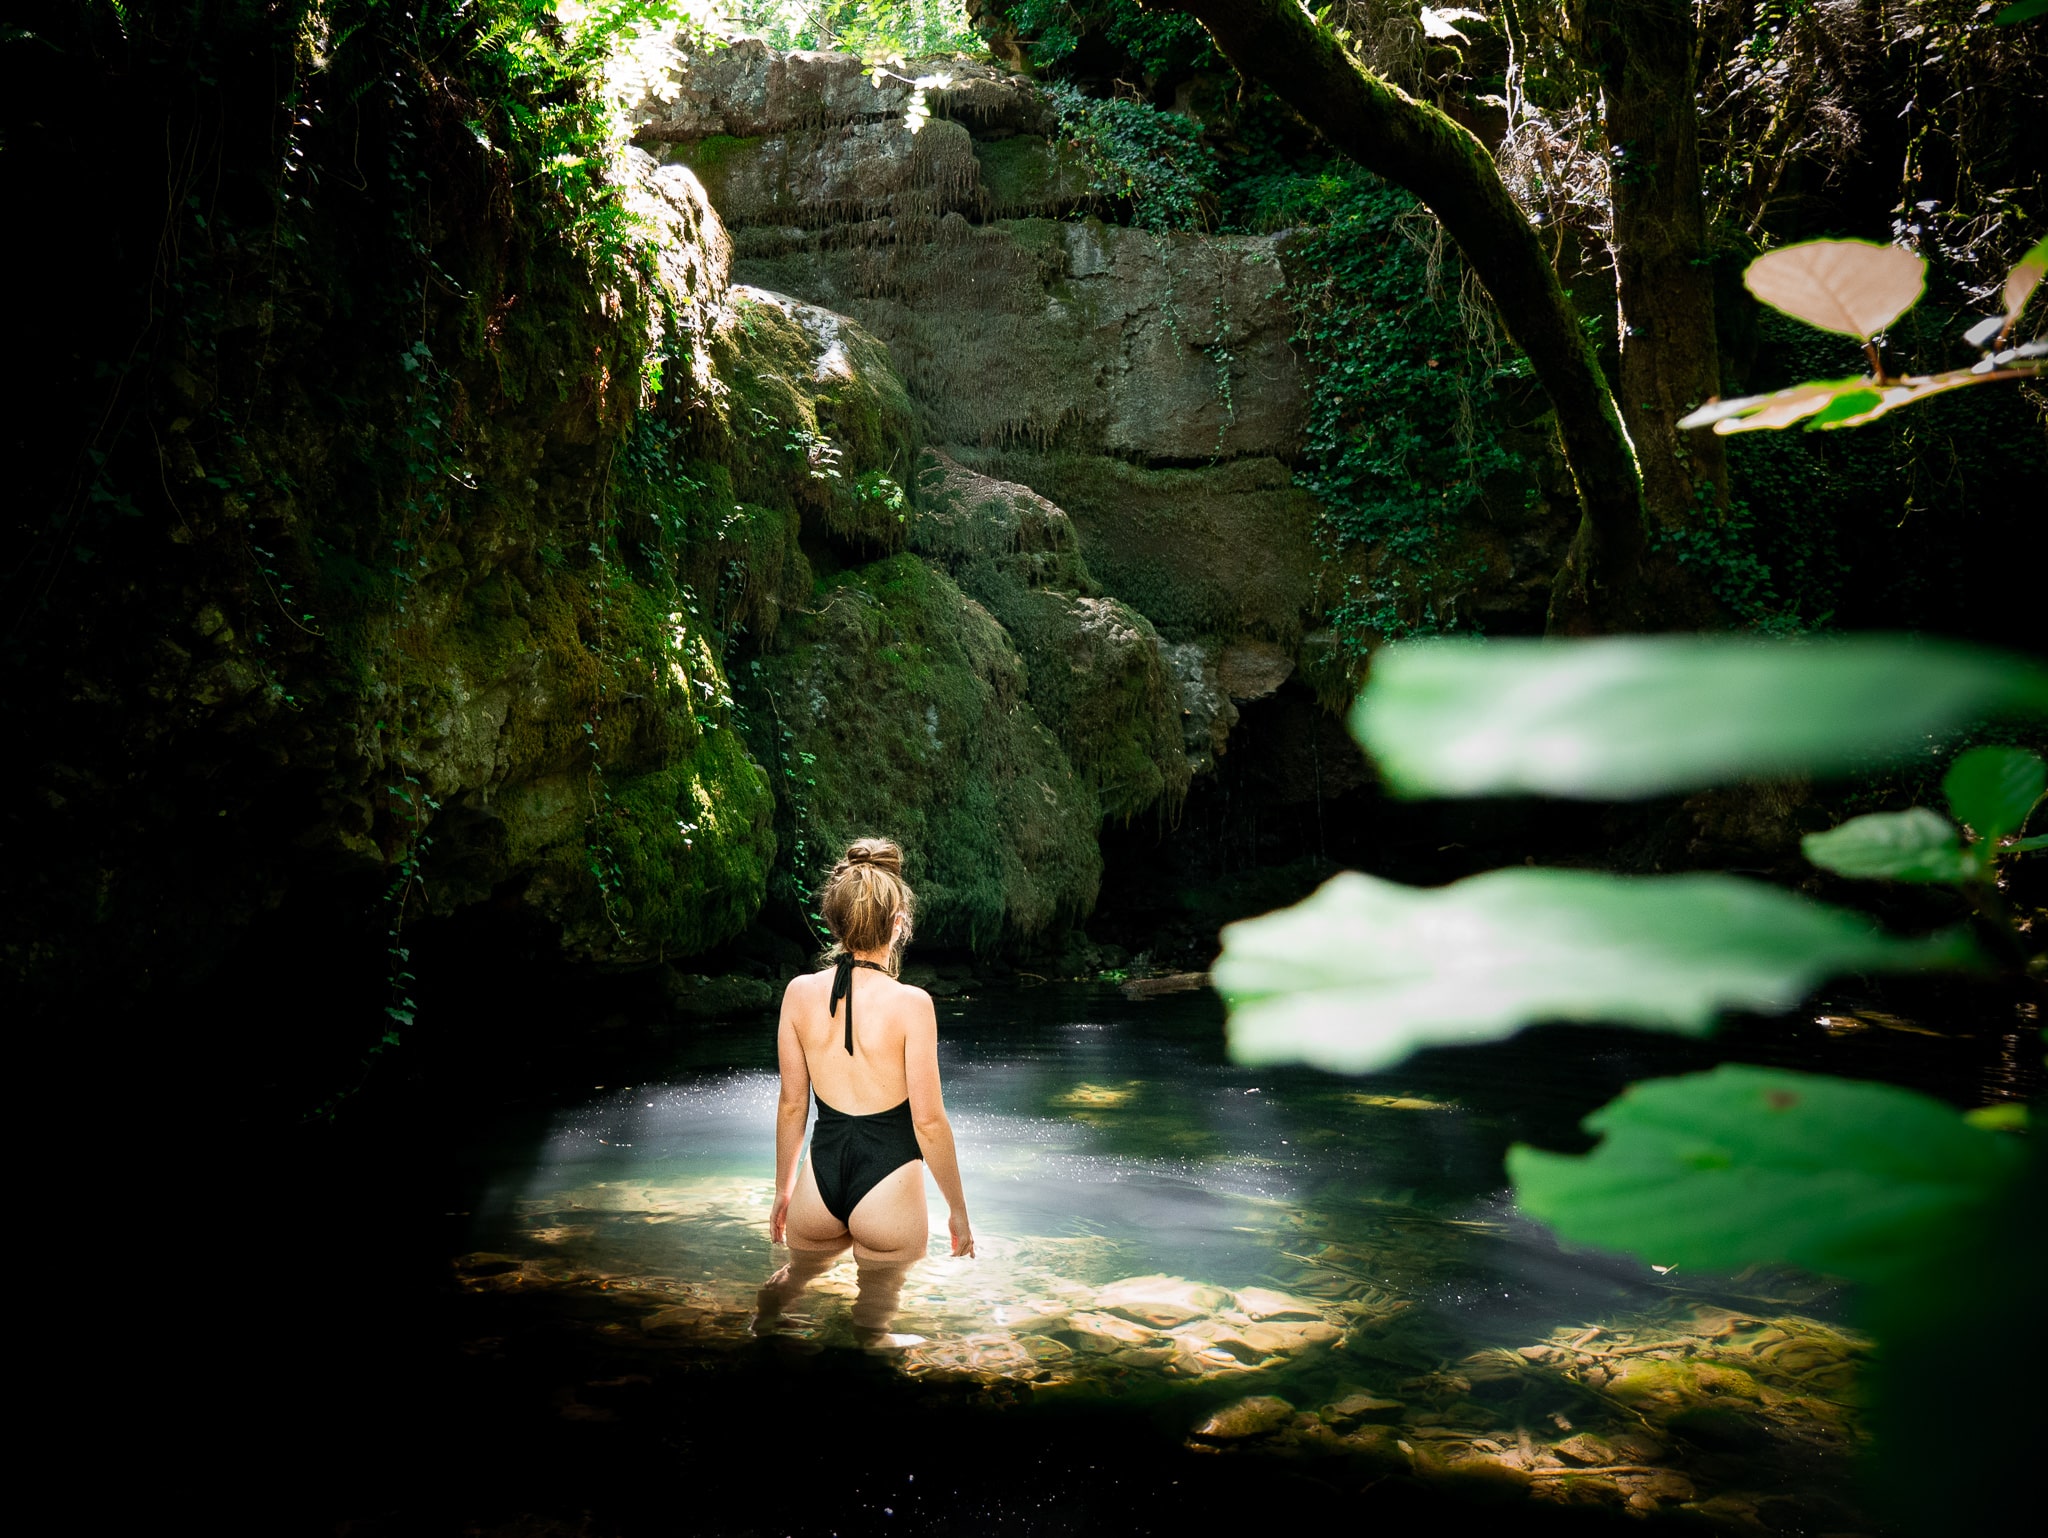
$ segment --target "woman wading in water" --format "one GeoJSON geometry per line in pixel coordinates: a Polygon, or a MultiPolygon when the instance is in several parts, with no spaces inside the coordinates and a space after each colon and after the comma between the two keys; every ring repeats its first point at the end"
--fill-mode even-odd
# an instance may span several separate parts
{"type": "Polygon", "coordinates": [[[952,1255],[972,1257],[974,1250],[952,1133],[940,1092],[935,1011],[928,994],[895,978],[901,951],[911,934],[913,895],[901,876],[902,851],[887,839],[859,839],[830,872],[820,907],[834,940],[830,968],[790,981],[783,1000],[778,1037],[781,1081],[776,1140],[776,1198],[770,1219],[771,1242],[789,1245],[793,1259],[761,1289],[756,1330],[771,1330],[781,1310],[852,1246],[861,1276],[853,1323],[871,1342],[886,1333],[910,1265],[925,1255],[928,1231],[924,1176],[927,1165],[948,1203],[952,1255]],[[809,1157],[798,1159],[812,1093],[819,1109],[809,1157]]]}

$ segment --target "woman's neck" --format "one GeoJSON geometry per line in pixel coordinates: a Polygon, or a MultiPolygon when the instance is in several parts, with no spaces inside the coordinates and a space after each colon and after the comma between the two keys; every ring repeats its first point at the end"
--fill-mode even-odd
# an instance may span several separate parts
{"type": "Polygon", "coordinates": [[[852,955],[856,961],[886,968],[893,948],[888,946],[862,951],[853,951],[852,955]]]}

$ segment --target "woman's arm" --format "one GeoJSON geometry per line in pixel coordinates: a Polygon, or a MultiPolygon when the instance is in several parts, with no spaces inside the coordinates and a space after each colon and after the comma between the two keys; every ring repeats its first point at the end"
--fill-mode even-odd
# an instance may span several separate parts
{"type": "Polygon", "coordinates": [[[973,1256],[974,1248],[951,1126],[943,1104],[937,1056],[937,1031],[935,1011],[928,996],[921,995],[912,1005],[905,1038],[906,1076],[915,1132],[927,1164],[949,1206],[949,1226],[954,1256],[973,1256]]]}
{"type": "Polygon", "coordinates": [[[777,1110],[775,1199],[770,1218],[770,1243],[785,1244],[787,1216],[800,1168],[799,1155],[808,1112],[811,1076],[794,1027],[795,994],[800,979],[795,979],[786,987],[778,1028],[778,1054],[780,1069],[780,1090],[777,1110]]]}

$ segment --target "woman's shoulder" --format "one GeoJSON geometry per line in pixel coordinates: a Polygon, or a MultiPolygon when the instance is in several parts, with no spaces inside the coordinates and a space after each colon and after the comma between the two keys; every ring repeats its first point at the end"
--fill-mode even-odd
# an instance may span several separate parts
{"type": "Polygon", "coordinates": [[[811,994],[820,994],[829,988],[832,971],[829,967],[821,970],[800,973],[791,978],[785,987],[785,1000],[801,999],[811,994]]]}
{"type": "Polygon", "coordinates": [[[924,988],[893,978],[895,990],[891,1001],[900,1008],[911,1010],[929,1010],[933,1008],[931,995],[924,988]]]}

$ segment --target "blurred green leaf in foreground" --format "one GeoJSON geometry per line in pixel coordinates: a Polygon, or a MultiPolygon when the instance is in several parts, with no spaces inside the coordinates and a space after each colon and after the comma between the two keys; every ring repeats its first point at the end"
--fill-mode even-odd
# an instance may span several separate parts
{"type": "Polygon", "coordinates": [[[1369,684],[1352,711],[1352,729],[1397,795],[1460,796],[1530,793],[1593,799],[1631,798],[1699,788],[1751,776],[1848,771],[1900,756],[1979,717],[2007,711],[2048,712],[2048,669],[1978,647],[1894,637],[1772,642],[1730,637],[1631,637],[1578,642],[1449,640],[1390,646],[1374,656],[1369,684]]]}
{"type": "Polygon", "coordinates": [[[1982,1215],[2021,1174],[2025,1147],[2011,1136],[1978,1127],[1947,1105],[1904,1088],[1730,1064],[1708,1072],[1639,1083],[1586,1119],[1585,1128],[1603,1136],[1593,1153],[1571,1158],[1517,1144],[1507,1158],[1520,1205],[1573,1242],[1645,1255],[1662,1265],[1731,1270],[1755,1263],[1786,1263],[1853,1280],[1880,1283],[1904,1274],[1956,1239],[1958,1226],[1982,1215]]]}
{"type": "Polygon", "coordinates": [[[1692,1034],[1706,1033],[1724,1009],[1788,1009],[1829,974],[1969,964],[1977,954],[1967,935],[1953,931],[1924,940],[1887,936],[1861,915],[1811,902],[1766,884],[1718,874],[1623,879],[1581,871],[1505,869],[1436,889],[1411,888],[1357,873],[1340,874],[1296,907],[1229,926],[1213,977],[1231,1006],[1230,1049],[1240,1062],[1301,1061],[1335,1071],[1364,1072],[1391,1066],[1420,1046],[1498,1039],[1537,1019],[1601,1020],[1692,1034]]]}

